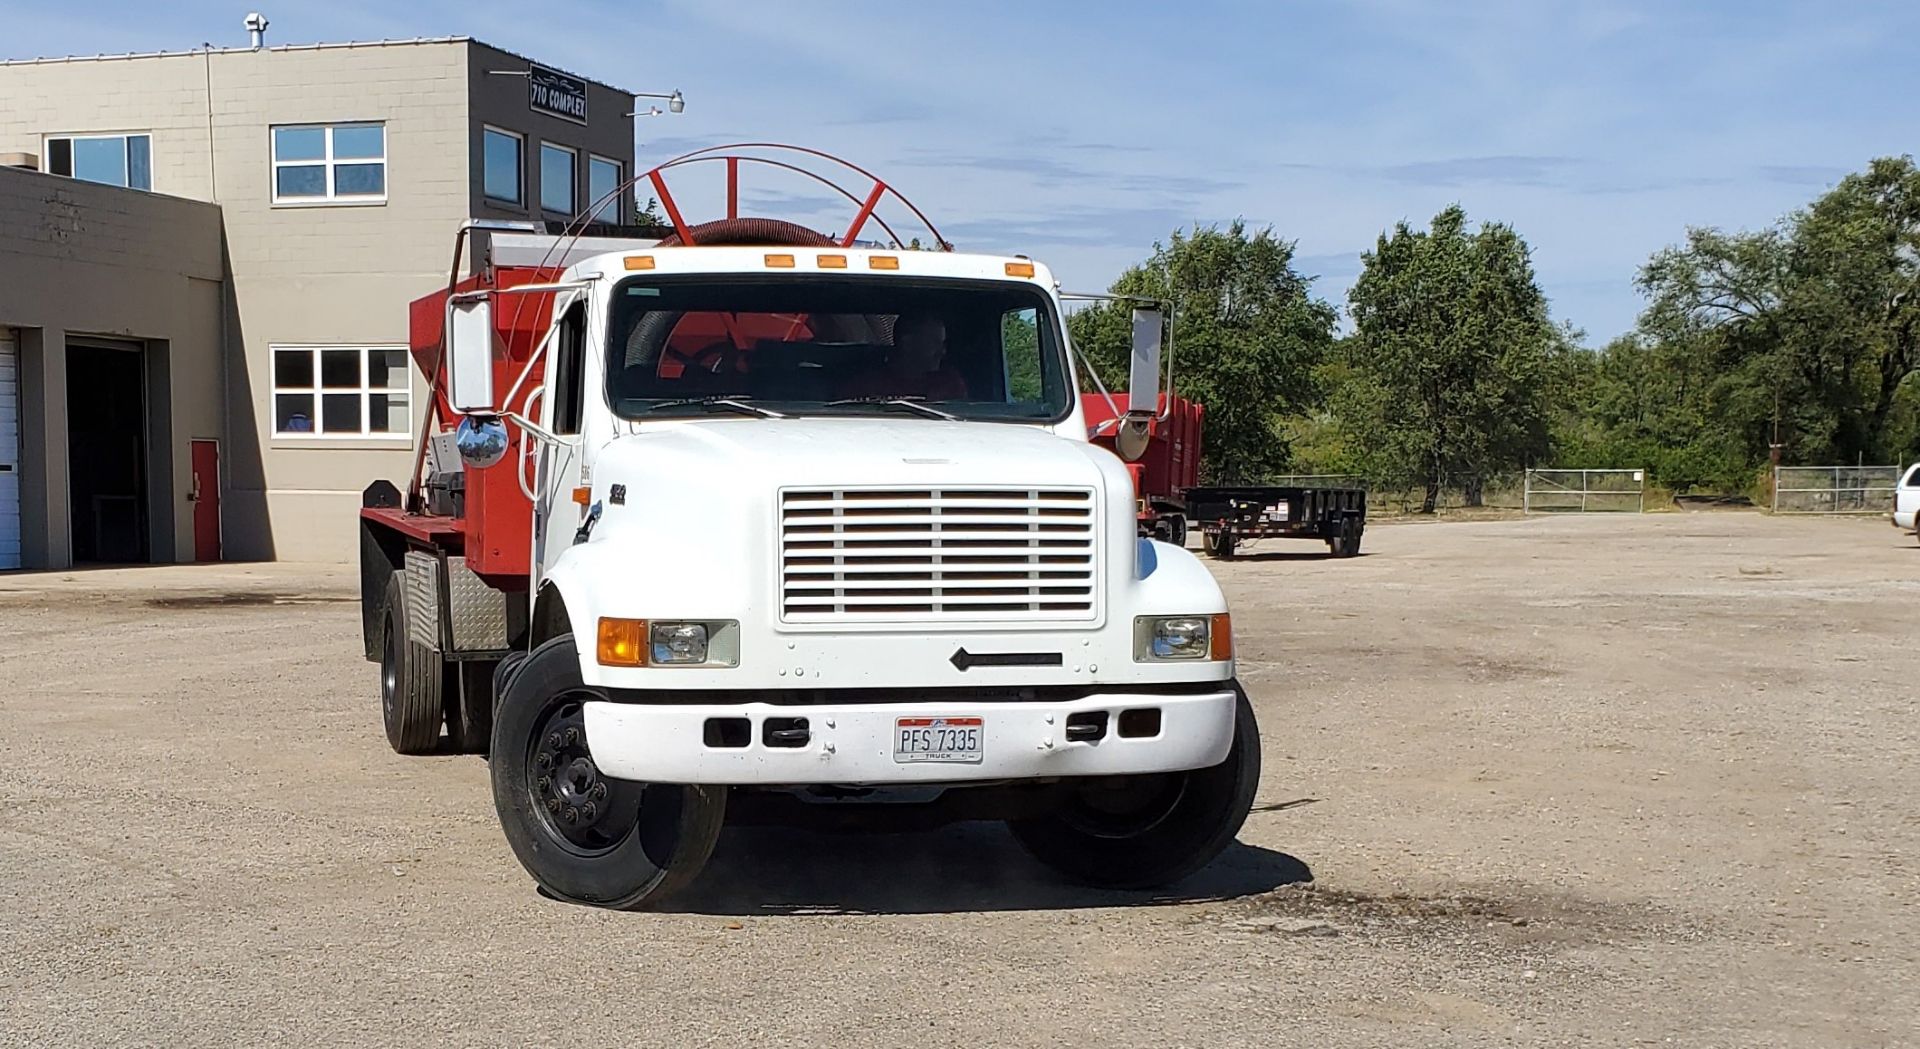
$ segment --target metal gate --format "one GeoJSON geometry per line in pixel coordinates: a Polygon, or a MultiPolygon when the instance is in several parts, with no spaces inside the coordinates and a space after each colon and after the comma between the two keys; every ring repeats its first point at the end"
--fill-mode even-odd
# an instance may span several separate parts
{"type": "Polygon", "coordinates": [[[1772,508],[1774,513],[1824,513],[1828,514],[1887,513],[1893,509],[1897,484],[1901,471],[1899,466],[1811,466],[1807,467],[1776,467],[1774,471],[1772,508]]]}
{"type": "Polygon", "coordinates": [[[1641,469],[1530,469],[1526,471],[1523,492],[1523,509],[1525,513],[1644,512],[1645,471],[1641,469]]]}
{"type": "Polygon", "coordinates": [[[0,327],[0,570],[15,569],[21,566],[21,518],[20,463],[18,438],[19,422],[18,342],[13,328],[0,327]]]}

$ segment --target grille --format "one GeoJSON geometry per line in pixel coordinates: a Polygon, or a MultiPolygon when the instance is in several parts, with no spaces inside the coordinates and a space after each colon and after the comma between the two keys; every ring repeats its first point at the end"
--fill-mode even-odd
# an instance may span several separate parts
{"type": "Polygon", "coordinates": [[[1095,520],[1093,492],[1085,489],[936,488],[869,490],[789,490],[782,493],[782,618],[789,622],[951,620],[1083,620],[1095,617],[1095,520]]]}

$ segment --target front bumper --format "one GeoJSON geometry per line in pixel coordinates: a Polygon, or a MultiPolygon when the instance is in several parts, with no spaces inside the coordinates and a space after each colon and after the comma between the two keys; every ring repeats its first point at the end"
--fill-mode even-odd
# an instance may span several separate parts
{"type": "Polygon", "coordinates": [[[705,704],[650,704],[603,701],[584,705],[588,740],[600,772],[616,778],[661,783],[754,785],[943,783],[1166,772],[1209,767],[1225,760],[1234,735],[1236,693],[1223,685],[1221,691],[1173,694],[1117,691],[1054,702],[951,701],[896,703],[779,705],[763,703],[705,704]],[[983,718],[983,760],[970,764],[896,762],[893,746],[897,718],[969,716],[983,718]],[[769,747],[763,729],[766,718],[807,718],[808,738],[803,747],[769,747]],[[1108,731],[1097,742],[1068,741],[1065,730],[1070,714],[1106,711],[1108,731]],[[744,747],[709,746],[708,720],[746,718],[752,727],[744,747]],[[1121,711],[1158,708],[1160,730],[1153,736],[1125,737],[1116,731],[1121,711]]]}

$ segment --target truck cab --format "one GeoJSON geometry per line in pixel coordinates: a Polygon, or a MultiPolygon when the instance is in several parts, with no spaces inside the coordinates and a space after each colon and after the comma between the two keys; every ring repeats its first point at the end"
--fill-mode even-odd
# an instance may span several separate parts
{"type": "MultiPolygon", "coordinates": [[[[362,520],[368,656],[381,661],[383,708],[396,749],[433,745],[442,721],[472,749],[486,747],[501,826],[527,871],[553,896],[598,906],[645,907],[694,878],[725,819],[799,820],[817,812],[1004,819],[1032,855],[1076,880],[1117,889],[1165,884],[1203,866],[1237,834],[1259,780],[1259,733],[1235,674],[1230,616],[1219,585],[1185,548],[1136,535],[1134,481],[1120,458],[1089,441],[1060,295],[1046,267],[1027,258],[857,247],[793,233],[802,243],[715,243],[640,244],[430,296],[416,307],[416,357],[433,358],[437,412],[423,494],[371,490],[362,520]]],[[[1161,328],[1145,316],[1137,353],[1156,376],[1161,328]]]]}

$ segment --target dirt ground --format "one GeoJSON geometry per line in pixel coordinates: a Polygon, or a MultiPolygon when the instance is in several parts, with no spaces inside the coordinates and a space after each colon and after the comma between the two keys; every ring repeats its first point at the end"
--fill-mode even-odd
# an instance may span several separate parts
{"type": "Polygon", "coordinates": [[[99,1046],[216,1044],[1357,1046],[1512,1045],[1885,1046],[1920,1042],[1920,547],[1879,520],[1818,520],[1704,513],[1376,526],[1358,561],[1326,561],[1309,545],[1267,544],[1218,569],[1236,608],[1242,673],[1263,722],[1266,781],[1238,847],[1177,890],[1152,899],[1063,887],[988,824],[902,837],[730,829],[704,881],[665,914],[604,913],[539,897],[497,831],[481,759],[395,757],[379,729],[374,667],[359,660],[352,570],[279,565],[0,575],[0,1042],[99,1046]]]}

